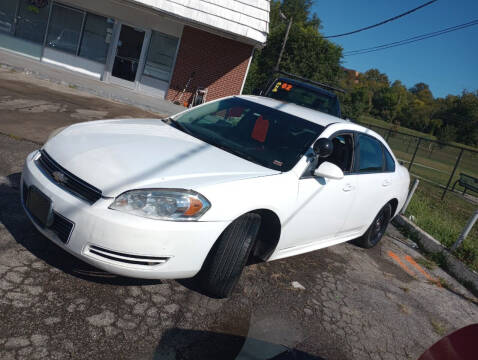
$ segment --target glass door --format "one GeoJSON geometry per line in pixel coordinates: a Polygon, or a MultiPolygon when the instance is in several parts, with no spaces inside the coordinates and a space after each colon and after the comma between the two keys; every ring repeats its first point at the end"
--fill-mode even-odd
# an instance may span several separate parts
{"type": "Polygon", "coordinates": [[[138,70],[141,62],[144,42],[146,33],[145,30],[138,29],[124,24],[122,24],[116,46],[116,52],[114,58],[111,76],[111,81],[129,87],[134,87],[138,76],[138,70]]]}
{"type": "Polygon", "coordinates": [[[15,33],[14,32],[14,27],[15,19],[18,3],[18,1],[12,0],[7,1],[0,1],[0,32],[11,34],[15,33]]]}

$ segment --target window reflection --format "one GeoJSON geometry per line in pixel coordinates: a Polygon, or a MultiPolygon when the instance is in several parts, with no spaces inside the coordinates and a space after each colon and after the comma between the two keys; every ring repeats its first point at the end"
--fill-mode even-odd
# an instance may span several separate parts
{"type": "Polygon", "coordinates": [[[153,31],[151,36],[151,40],[144,70],[144,74],[157,79],[165,81],[169,81],[174,63],[174,59],[179,39],[168,35],[153,31]]]}

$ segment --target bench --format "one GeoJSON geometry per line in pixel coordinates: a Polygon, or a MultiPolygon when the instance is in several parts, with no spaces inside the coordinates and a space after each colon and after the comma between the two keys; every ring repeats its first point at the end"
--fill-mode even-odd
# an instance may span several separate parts
{"type": "Polygon", "coordinates": [[[457,183],[464,188],[463,195],[465,194],[467,190],[470,190],[475,192],[478,193],[478,178],[462,173],[460,173],[460,176],[458,180],[453,184],[452,190],[453,192],[457,183]]]}

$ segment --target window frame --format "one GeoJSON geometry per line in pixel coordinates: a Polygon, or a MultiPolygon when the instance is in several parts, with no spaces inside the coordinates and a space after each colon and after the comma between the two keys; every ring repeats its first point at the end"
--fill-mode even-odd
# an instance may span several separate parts
{"type": "Polygon", "coordinates": [[[142,71],[140,76],[144,76],[160,81],[165,82],[169,84],[173,76],[178,54],[181,41],[181,37],[178,37],[170,35],[155,29],[151,29],[151,33],[149,38],[146,52],[144,56],[144,63],[142,71]],[[171,69],[169,73],[169,77],[168,80],[164,80],[152,75],[146,74],[145,73],[146,66],[151,49],[154,32],[158,33],[162,36],[177,40],[175,51],[172,60],[171,69]]]}
{"type": "Polygon", "coordinates": [[[356,133],[355,131],[347,130],[339,130],[327,138],[332,141],[332,140],[338,136],[343,135],[350,135],[352,138],[352,142],[353,146],[352,147],[352,155],[351,166],[349,171],[344,171],[344,176],[348,175],[353,174],[355,167],[355,154],[356,144],[355,146],[356,140],[356,133]]]}
{"type": "MultiPolygon", "coordinates": [[[[390,151],[387,148],[384,143],[384,142],[372,135],[366,134],[360,131],[347,129],[343,129],[335,132],[327,138],[331,140],[336,137],[340,135],[351,135],[353,142],[352,158],[351,171],[344,172],[344,176],[355,175],[380,174],[381,173],[395,173],[397,168],[397,161],[390,151]],[[379,143],[382,150],[382,169],[379,171],[373,171],[361,172],[357,170],[356,166],[359,160],[358,143],[360,136],[365,136],[371,138],[379,143]],[[386,169],[386,162],[385,151],[389,154],[396,168],[392,171],[386,169]]],[[[317,178],[311,173],[310,167],[313,166],[314,162],[311,162],[304,172],[300,179],[317,178]]],[[[315,143],[318,139],[313,142],[315,143]]]]}
{"type": "MultiPolygon", "coordinates": [[[[343,129],[345,130],[339,130],[335,132],[328,137],[327,138],[331,140],[338,136],[343,135],[351,135],[353,144],[352,151],[352,156],[351,171],[343,172],[345,176],[354,175],[355,163],[355,155],[356,143],[357,131],[351,130],[343,129]]],[[[314,164],[318,164],[316,161],[312,161],[307,167],[304,171],[302,175],[299,180],[305,179],[316,178],[318,177],[313,175],[313,171],[318,167],[314,164]],[[316,167],[312,170],[311,167],[316,167]]],[[[312,145],[317,141],[320,137],[314,141],[312,145]]]]}
{"type": "Polygon", "coordinates": [[[381,143],[384,160],[384,164],[383,171],[385,173],[393,173],[396,171],[397,165],[396,161],[390,152],[383,143],[381,143]],[[388,170],[387,168],[387,164],[386,155],[387,153],[392,160],[393,164],[393,170],[388,170]]]}
{"type": "Polygon", "coordinates": [[[76,57],[80,57],[79,54],[80,49],[83,38],[83,33],[85,25],[87,14],[88,12],[82,9],[59,2],[53,0],[50,10],[48,22],[45,35],[44,46],[51,49],[71,55],[76,57]],[[60,48],[53,47],[48,45],[49,31],[50,33],[51,27],[52,17],[55,6],[64,8],[73,11],[80,13],[82,18],[77,42],[76,44],[76,48],[74,52],[70,52],[64,49],[60,48]]]}
{"type": "Polygon", "coordinates": [[[382,156],[382,163],[381,170],[367,171],[360,171],[357,167],[360,162],[360,151],[355,151],[354,154],[356,155],[354,163],[354,169],[353,173],[358,175],[367,174],[378,174],[386,172],[386,164],[384,150],[384,145],[382,141],[373,136],[360,132],[356,131],[357,137],[356,135],[356,140],[354,146],[355,149],[359,149],[360,144],[359,141],[362,136],[370,138],[377,142],[380,146],[382,156]]]}

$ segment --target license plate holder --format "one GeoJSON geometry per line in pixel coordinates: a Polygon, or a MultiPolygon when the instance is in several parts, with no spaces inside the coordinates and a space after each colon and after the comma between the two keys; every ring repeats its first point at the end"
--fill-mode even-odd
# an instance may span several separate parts
{"type": "Polygon", "coordinates": [[[26,204],[27,209],[37,222],[40,226],[45,227],[49,225],[51,217],[52,211],[52,203],[51,199],[47,197],[44,193],[34,186],[30,186],[27,197],[26,204]]]}

